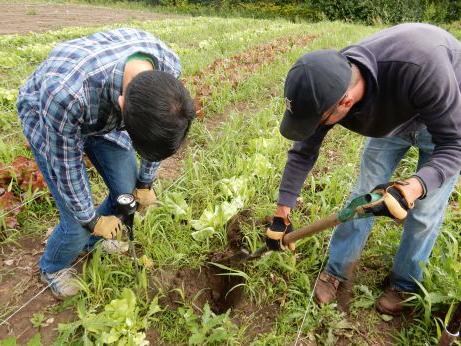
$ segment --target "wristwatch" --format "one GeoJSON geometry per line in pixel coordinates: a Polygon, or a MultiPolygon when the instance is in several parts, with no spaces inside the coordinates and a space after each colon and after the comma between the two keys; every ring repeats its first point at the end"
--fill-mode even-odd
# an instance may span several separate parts
{"type": "Polygon", "coordinates": [[[142,182],[138,180],[135,187],[138,189],[151,189],[153,184],[153,182],[148,183],[142,182]]]}
{"type": "Polygon", "coordinates": [[[84,224],[83,223],[83,227],[87,229],[90,233],[93,233],[95,227],[97,223],[101,216],[99,215],[95,215],[90,221],[84,224]]]}

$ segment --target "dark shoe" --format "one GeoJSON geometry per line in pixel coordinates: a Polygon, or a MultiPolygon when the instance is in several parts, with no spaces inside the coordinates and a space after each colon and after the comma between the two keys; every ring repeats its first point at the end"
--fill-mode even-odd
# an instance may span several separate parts
{"type": "Polygon", "coordinates": [[[321,305],[330,303],[336,300],[338,287],[339,287],[340,283],[339,279],[331,275],[324,271],[320,274],[319,279],[315,282],[314,298],[317,304],[321,305]]]}
{"type": "Polygon", "coordinates": [[[379,313],[395,316],[399,316],[403,313],[405,308],[403,303],[406,298],[405,293],[397,290],[393,288],[387,288],[381,296],[380,296],[376,302],[376,308],[379,313]]]}

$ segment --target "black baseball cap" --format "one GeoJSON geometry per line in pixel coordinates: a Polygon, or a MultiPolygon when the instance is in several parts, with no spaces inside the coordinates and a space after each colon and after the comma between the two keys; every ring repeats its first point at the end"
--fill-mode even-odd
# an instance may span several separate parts
{"type": "Polygon", "coordinates": [[[304,140],[312,135],[318,127],[323,113],[339,101],[346,92],[350,82],[352,74],[351,66],[346,57],[337,51],[333,50],[319,50],[304,55],[296,61],[290,70],[285,81],[284,93],[286,108],[280,127],[281,134],[288,139],[296,141],[304,140]]]}

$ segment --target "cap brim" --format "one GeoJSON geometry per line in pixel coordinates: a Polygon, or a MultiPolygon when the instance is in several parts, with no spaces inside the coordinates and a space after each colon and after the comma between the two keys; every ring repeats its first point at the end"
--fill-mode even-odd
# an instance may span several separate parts
{"type": "Polygon", "coordinates": [[[313,115],[309,116],[294,116],[288,109],[285,113],[280,126],[280,133],[286,138],[290,140],[296,141],[300,141],[304,140],[308,138],[314,134],[320,122],[320,116],[313,115]]]}

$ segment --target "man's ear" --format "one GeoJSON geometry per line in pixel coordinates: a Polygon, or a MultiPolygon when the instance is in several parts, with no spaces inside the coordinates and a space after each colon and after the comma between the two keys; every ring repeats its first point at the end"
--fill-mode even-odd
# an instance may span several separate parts
{"type": "Polygon", "coordinates": [[[349,109],[350,108],[354,105],[354,101],[352,97],[348,95],[346,95],[346,96],[340,103],[342,106],[349,109]]]}
{"type": "Polygon", "coordinates": [[[125,104],[124,96],[120,95],[118,98],[118,102],[121,109],[122,111],[124,108],[124,102],[125,104]]]}

